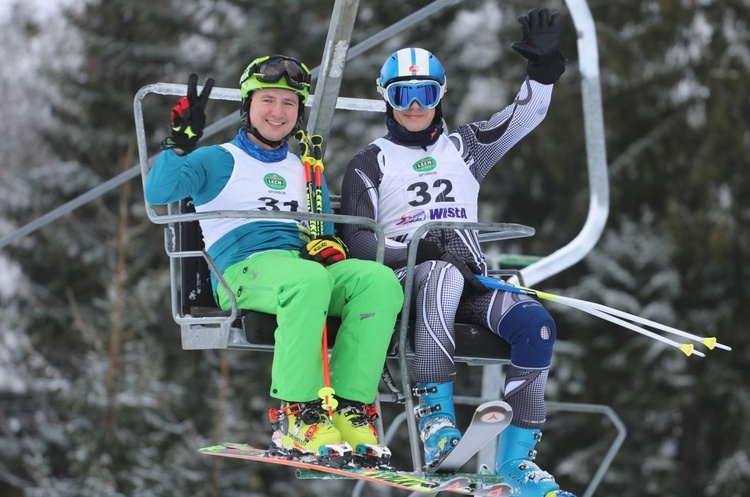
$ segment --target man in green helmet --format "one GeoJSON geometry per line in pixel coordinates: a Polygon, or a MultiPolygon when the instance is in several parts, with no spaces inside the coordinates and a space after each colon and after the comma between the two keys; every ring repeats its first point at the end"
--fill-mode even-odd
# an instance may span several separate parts
{"type": "MultiPolygon", "coordinates": [[[[239,308],[277,315],[270,395],[281,401],[281,408],[273,410],[274,442],[279,450],[317,453],[322,445],[347,442],[354,448],[361,444],[377,444],[377,434],[372,424],[378,415],[372,406],[390,338],[403,300],[401,286],[391,270],[375,262],[348,258],[345,244],[333,235],[332,223],[324,223],[324,234],[312,242],[308,221],[261,218],[215,218],[200,220],[205,246],[233,293],[239,308]],[[330,379],[336,405],[331,418],[318,393],[324,385],[322,336],[327,315],[343,318],[330,359],[330,379]]],[[[147,178],[145,189],[147,202],[164,205],[191,196],[197,212],[240,210],[308,212],[306,174],[300,158],[289,151],[288,140],[303,125],[304,105],[310,92],[310,72],[304,64],[291,57],[273,55],[255,59],[240,76],[242,126],[234,139],[225,144],[195,148],[205,126],[205,107],[214,81],[210,77],[199,96],[197,92],[197,75],[190,76],[187,93],[171,111],[171,133],[147,178]]],[[[222,309],[231,309],[230,299],[212,273],[215,300],[222,309]]],[[[328,190],[323,180],[323,212],[330,213],[328,190]]]]}

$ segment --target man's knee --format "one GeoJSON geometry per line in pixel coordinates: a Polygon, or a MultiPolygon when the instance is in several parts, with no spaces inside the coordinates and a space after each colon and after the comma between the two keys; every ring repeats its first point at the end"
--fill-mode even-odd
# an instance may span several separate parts
{"type": "Polygon", "coordinates": [[[280,293],[280,297],[283,301],[289,299],[294,298],[298,295],[304,295],[305,299],[314,300],[319,300],[321,305],[326,305],[330,297],[334,284],[334,279],[325,269],[322,265],[309,262],[299,267],[299,270],[287,273],[284,281],[281,286],[280,293]]]}
{"type": "Polygon", "coordinates": [[[393,307],[394,313],[401,309],[403,302],[403,290],[401,284],[391,268],[382,264],[373,261],[357,260],[352,259],[350,263],[353,272],[356,277],[358,287],[362,288],[362,294],[374,300],[372,301],[382,303],[389,307],[393,307]]]}
{"type": "Polygon", "coordinates": [[[512,345],[511,358],[512,363],[522,367],[536,368],[548,367],[551,361],[553,348],[556,337],[556,328],[553,318],[545,308],[537,302],[529,300],[521,302],[512,308],[504,317],[501,324],[502,336],[512,345]]]}
{"type": "Polygon", "coordinates": [[[372,263],[368,269],[370,271],[371,285],[376,290],[372,293],[379,299],[384,299],[392,304],[395,310],[398,311],[402,308],[404,295],[402,286],[392,269],[387,266],[377,263],[372,263]]]}

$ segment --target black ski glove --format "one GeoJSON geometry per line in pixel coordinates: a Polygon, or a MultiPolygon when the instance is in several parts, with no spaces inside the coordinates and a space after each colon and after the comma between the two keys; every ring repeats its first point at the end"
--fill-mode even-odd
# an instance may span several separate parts
{"type": "Polygon", "coordinates": [[[527,73],[529,78],[543,84],[553,84],[557,82],[565,70],[565,59],[559,49],[560,25],[560,14],[555,12],[550,15],[548,9],[534,9],[530,9],[527,16],[521,16],[517,18],[521,28],[522,41],[513,43],[512,48],[528,60],[527,73]]]}
{"type": "Polygon", "coordinates": [[[180,99],[170,112],[171,127],[171,134],[163,141],[162,148],[178,148],[189,154],[195,149],[198,141],[202,136],[205,124],[205,108],[214,84],[213,78],[208,77],[199,97],[197,93],[197,81],[199,77],[195,74],[191,74],[188,81],[187,96],[180,99]]]}
{"type": "Polygon", "coordinates": [[[434,260],[441,260],[442,255],[444,254],[444,250],[437,244],[428,240],[420,239],[417,247],[416,260],[415,264],[418,265],[424,262],[434,260]]]}
{"type": "Polygon", "coordinates": [[[470,290],[475,293],[482,294],[491,290],[478,279],[476,275],[481,273],[480,268],[472,261],[461,258],[454,255],[446,251],[440,259],[451,264],[459,270],[470,290]]]}
{"type": "Polygon", "coordinates": [[[428,240],[421,239],[417,247],[416,264],[432,260],[441,260],[450,263],[459,270],[469,288],[475,293],[485,293],[490,290],[475,276],[482,273],[480,269],[473,261],[464,259],[444,250],[437,244],[428,240]]]}

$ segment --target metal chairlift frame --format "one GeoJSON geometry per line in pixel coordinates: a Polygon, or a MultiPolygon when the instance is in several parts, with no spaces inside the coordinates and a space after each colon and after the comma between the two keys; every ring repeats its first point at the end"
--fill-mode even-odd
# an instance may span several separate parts
{"type": "MultiPolygon", "coordinates": [[[[575,25],[578,37],[579,70],[581,77],[590,192],[589,213],[581,232],[567,245],[520,271],[517,276],[529,286],[562,271],[581,260],[595,245],[605,225],[609,208],[609,191],[606,166],[597,49],[593,18],[585,0],[565,0],[566,5],[575,25]]],[[[157,214],[153,207],[147,204],[148,217],[156,224],[165,224],[165,247],[169,256],[172,275],[172,309],[175,320],[182,329],[183,345],[192,348],[230,348],[268,350],[272,347],[249,343],[244,335],[233,325],[239,312],[234,301],[231,313],[209,317],[197,317],[181,313],[178,285],[179,260],[186,257],[203,257],[211,268],[216,267],[204,251],[180,251],[177,237],[179,223],[214,216],[236,217],[240,216],[315,219],[340,223],[368,225],[379,237],[378,260],[382,260],[384,238],[382,231],[372,220],[350,216],[277,213],[251,213],[239,211],[227,211],[197,214],[175,213],[175,205],[169,206],[167,215],[157,214]]],[[[311,95],[312,110],[308,124],[308,131],[327,137],[335,109],[381,112],[385,110],[381,100],[353,99],[338,96],[344,65],[355,53],[348,48],[358,5],[356,0],[336,0],[319,76],[316,95],[311,95]]],[[[407,363],[409,359],[408,330],[409,298],[403,308],[398,338],[398,354],[403,391],[406,395],[404,416],[394,422],[386,435],[386,441],[397,425],[406,420],[409,430],[411,453],[415,472],[421,473],[421,451],[413,408],[407,363]]],[[[592,495],[625,438],[625,427],[611,408],[597,405],[549,403],[549,409],[597,413],[609,418],[617,430],[618,434],[589,485],[583,497],[592,495]]],[[[143,125],[142,100],[148,94],[185,95],[186,85],[158,83],[142,88],[136,95],[134,105],[136,117],[141,175],[145,179],[148,172],[149,162],[143,125]]],[[[526,226],[498,223],[467,223],[465,227],[481,231],[480,240],[489,241],[532,235],[534,230],[526,226]]],[[[484,366],[486,376],[499,378],[501,365],[507,363],[507,359],[467,357],[465,361],[484,366]]],[[[402,21],[402,26],[415,22],[447,6],[459,3],[455,0],[438,0],[402,21]]],[[[500,391],[495,381],[483,381],[482,396],[457,399],[469,403],[496,398],[500,391]]],[[[406,296],[411,292],[416,251],[414,246],[409,251],[407,277],[404,284],[406,296]]],[[[239,101],[239,89],[215,88],[210,98],[239,101]]],[[[427,229],[454,227],[458,225],[435,222],[421,228],[416,237],[427,229]]],[[[361,45],[375,44],[380,36],[376,35],[361,45]]]]}
{"type": "MultiPolygon", "coordinates": [[[[197,244],[185,237],[186,223],[195,223],[202,219],[218,217],[233,217],[284,219],[314,219],[341,224],[357,224],[367,226],[376,233],[378,240],[376,260],[382,263],[385,237],[381,228],[373,219],[336,214],[320,214],[260,211],[239,211],[229,210],[198,213],[185,211],[185,202],[176,202],[166,206],[166,213],[159,214],[153,205],[146,202],[146,211],[150,220],[156,224],[165,225],[165,250],[170,259],[171,308],[174,321],[180,326],[183,350],[214,349],[238,349],[262,351],[273,351],[273,346],[264,317],[257,317],[261,314],[239,310],[227,283],[206,251],[197,249],[197,244]],[[210,288],[207,274],[198,274],[203,282],[185,289],[186,273],[197,271],[193,266],[187,267],[184,261],[195,258],[205,260],[206,266],[204,272],[210,268],[230,297],[232,305],[230,311],[218,311],[212,298],[200,298],[194,294],[210,288]],[[260,333],[251,333],[251,327],[260,323],[264,330],[260,333]]],[[[457,323],[456,361],[474,365],[507,364],[509,348],[503,340],[491,333],[479,333],[479,327],[457,323]]],[[[144,183],[150,167],[146,149],[146,135],[143,123],[143,99],[150,94],[180,96],[185,94],[187,85],[164,83],[156,83],[142,88],[137,92],[134,105],[136,118],[140,163],[144,183]]],[[[454,228],[459,226],[480,231],[479,240],[483,242],[530,236],[534,234],[533,228],[513,223],[449,223],[442,220],[426,224],[424,228],[454,228]]],[[[401,391],[381,394],[378,399],[395,402],[405,402],[412,408],[411,398],[400,393],[410,391],[405,363],[411,358],[412,351],[407,339],[409,324],[409,313],[407,309],[402,311],[398,334],[390,353],[390,359],[398,359],[401,376],[405,378],[401,391]]],[[[383,112],[385,108],[382,100],[350,99],[342,97],[337,99],[337,109],[383,112]]],[[[240,101],[240,90],[214,87],[211,99],[240,101]]],[[[415,252],[409,255],[405,294],[411,293],[415,252]]],[[[418,444],[418,438],[414,438],[411,444],[418,444]]],[[[332,329],[338,329],[335,320],[332,329]]],[[[316,99],[311,94],[310,103],[316,99]]],[[[420,454],[413,449],[413,454],[420,454]]]]}

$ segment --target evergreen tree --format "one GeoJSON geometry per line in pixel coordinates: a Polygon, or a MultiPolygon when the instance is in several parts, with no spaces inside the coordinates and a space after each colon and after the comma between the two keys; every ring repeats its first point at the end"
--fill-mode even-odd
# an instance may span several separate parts
{"type": "MultiPolygon", "coordinates": [[[[12,486],[26,486],[51,495],[139,495],[153,490],[155,495],[184,495],[194,476],[166,483],[159,468],[165,463],[189,470],[183,459],[198,465],[192,456],[196,424],[183,409],[200,398],[194,390],[175,383],[165,372],[173,368],[172,357],[184,364],[189,356],[178,354],[174,336],[161,331],[174,328],[166,312],[153,312],[154,306],[168,310],[168,282],[160,232],[144,217],[141,190],[125,184],[116,195],[106,196],[49,229],[42,230],[8,252],[22,268],[32,290],[21,304],[17,326],[25,329],[31,343],[29,392],[13,403],[32,403],[37,416],[23,418],[19,432],[32,436],[7,439],[15,479],[12,486]]],[[[177,43],[185,29],[194,25],[176,17],[173,6],[139,1],[88,3],[79,11],[71,10],[65,16],[76,29],[68,32],[66,49],[82,51],[79,62],[59,69],[54,64],[42,75],[56,91],[47,92],[54,105],[44,141],[52,151],[44,163],[53,174],[39,174],[44,166],[28,168],[24,179],[35,192],[35,209],[46,211],[132,166],[134,138],[132,97],[140,87],[163,77],[165,63],[181,59],[177,43]]],[[[204,377],[210,385],[215,379],[196,368],[184,373],[198,386],[204,377]]]]}
{"type": "Polygon", "coordinates": [[[714,336],[734,347],[734,352],[711,351],[706,359],[675,357],[659,350],[659,346],[638,337],[615,338],[603,337],[605,325],[586,326],[580,323],[571,329],[591,337],[593,361],[587,361],[588,378],[604,378],[600,383],[588,382],[589,395],[599,400],[612,395],[612,384],[632,385],[614,395],[615,405],[630,429],[630,437],[615,466],[614,489],[631,480],[632,495],[745,495],[750,481],[746,468],[748,434],[740,413],[747,411],[747,386],[739,379],[742,362],[746,362],[747,338],[737,332],[737,324],[747,321],[748,255],[748,235],[737,228],[747,210],[747,198],[739,193],[747,186],[748,172],[739,166],[747,160],[748,99],[739,98],[741,82],[748,80],[747,25],[738,19],[743,3],[731,2],[686,4],[614,2],[594,6],[594,18],[598,19],[612,192],[612,208],[606,237],[585,264],[593,274],[567,291],[589,293],[593,301],[621,295],[619,308],[707,336],[714,336]],[[588,279],[600,280],[595,292],[586,292],[588,279]],[[620,276],[616,279],[606,277],[616,268],[620,276]],[[602,263],[602,258],[619,260],[602,263]]]}

